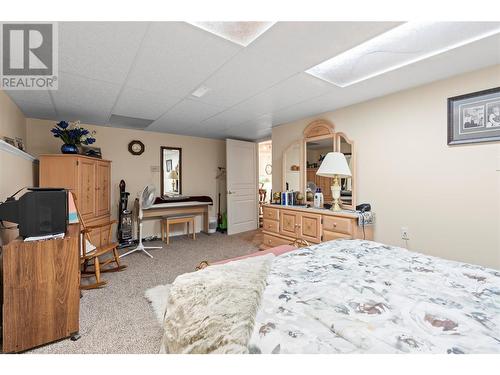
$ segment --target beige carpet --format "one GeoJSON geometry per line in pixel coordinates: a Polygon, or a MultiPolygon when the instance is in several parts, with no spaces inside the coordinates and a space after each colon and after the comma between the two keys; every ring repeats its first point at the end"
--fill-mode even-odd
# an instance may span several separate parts
{"type": "Polygon", "coordinates": [[[135,253],[121,259],[129,266],[124,272],[104,274],[104,278],[110,281],[103,289],[84,291],[80,302],[80,339],[74,342],[68,339],[44,346],[28,352],[31,353],[157,353],[162,335],[162,331],[157,322],[152,310],[144,296],[145,290],[160,284],[170,283],[180,274],[193,271],[201,260],[216,261],[246,254],[257,251],[261,234],[257,232],[248,232],[244,234],[232,236],[217,234],[208,235],[200,234],[195,241],[184,236],[174,237],[168,246],[159,242],[146,242],[152,246],[164,245],[163,249],[151,250],[154,260],[143,254],[135,253]]]}

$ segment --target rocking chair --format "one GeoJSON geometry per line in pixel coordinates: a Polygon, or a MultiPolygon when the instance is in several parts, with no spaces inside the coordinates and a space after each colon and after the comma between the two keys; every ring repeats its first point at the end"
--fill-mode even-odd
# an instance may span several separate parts
{"type": "Polygon", "coordinates": [[[80,284],[80,289],[95,289],[106,285],[107,281],[101,279],[101,273],[122,271],[128,265],[121,265],[117,248],[119,243],[111,241],[111,233],[112,225],[118,222],[114,220],[97,225],[87,226],[80,214],[78,207],[76,198],[74,193],[72,193],[77,213],[81,226],[81,250],[80,254],[81,274],[81,278],[95,277],[95,283],[86,285],[80,284]],[[99,245],[91,243],[92,232],[98,232],[99,245]],[[113,263],[117,265],[113,267],[106,267],[113,263]],[[106,259],[102,260],[103,256],[109,254],[106,259]]]}

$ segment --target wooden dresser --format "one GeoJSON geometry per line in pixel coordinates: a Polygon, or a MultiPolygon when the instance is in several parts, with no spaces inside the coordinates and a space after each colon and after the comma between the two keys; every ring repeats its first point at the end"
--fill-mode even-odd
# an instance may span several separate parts
{"type": "Polygon", "coordinates": [[[65,238],[40,241],[25,242],[21,239],[14,240],[3,247],[2,256],[2,270],[3,294],[2,309],[3,343],[2,350],[7,353],[24,351],[53,341],[63,339],[79,332],[80,277],[79,268],[79,224],[71,224],[68,228],[65,238]]]}
{"type": "MultiPolygon", "coordinates": [[[[71,190],[76,196],[78,208],[86,225],[90,226],[110,221],[110,195],[111,161],[99,159],[78,155],[49,154],[51,155],[40,155],[39,177],[40,187],[62,187],[71,190]]],[[[92,232],[92,243],[96,244],[101,243],[100,238],[106,234],[99,231],[92,232]]]]}
{"type": "Polygon", "coordinates": [[[373,240],[373,226],[366,226],[363,235],[363,228],[358,225],[358,215],[350,212],[332,212],[331,210],[279,205],[272,205],[268,204],[263,206],[263,247],[268,248],[280,245],[289,244],[297,239],[302,239],[314,244],[337,239],[362,239],[373,240]]]}

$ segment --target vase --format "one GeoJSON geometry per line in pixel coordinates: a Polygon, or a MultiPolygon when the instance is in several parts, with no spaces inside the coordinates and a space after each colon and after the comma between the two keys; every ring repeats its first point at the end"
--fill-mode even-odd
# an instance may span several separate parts
{"type": "Polygon", "coordinates": [[[72,144],[63,144],[61,147],[61,152],[64,154],[78,154],[78,149],[76,145],[72,144]]]}

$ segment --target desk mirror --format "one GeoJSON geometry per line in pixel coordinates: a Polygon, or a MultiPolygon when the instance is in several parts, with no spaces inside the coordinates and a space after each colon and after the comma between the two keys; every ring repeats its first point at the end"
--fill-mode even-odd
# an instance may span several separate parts
{"type": "Polygon", "coordinates": [[[174,147],[161,147],[161,192],[162,196],[174,196],[182,194],[182,149],[174,147]]]}

